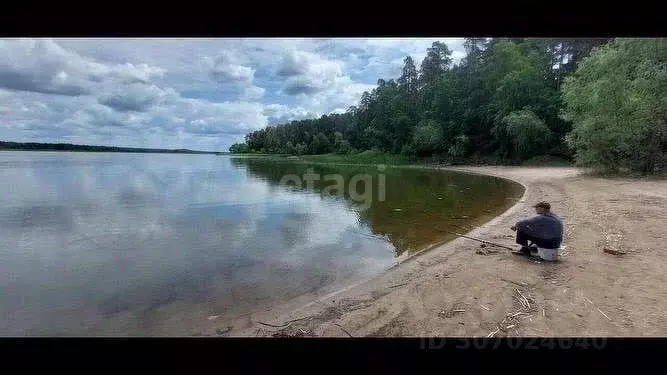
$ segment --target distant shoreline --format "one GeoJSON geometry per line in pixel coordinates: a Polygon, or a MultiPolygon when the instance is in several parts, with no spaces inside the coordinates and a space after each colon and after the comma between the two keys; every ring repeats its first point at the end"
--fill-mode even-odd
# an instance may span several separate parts
{"type": "Polygon", "coordinates": [[[40,151],[71,152],[110,152],[133,153],[168,153],[191,154],[218,154],[216,155],[227,154],[224,152],[191,150],[187,149],[162,149],[140,148],[106,146],[88,145],[82,145],[63,143],[48,143],[26,142],[8,142],[0,141],[0,151],[40,151]]]}

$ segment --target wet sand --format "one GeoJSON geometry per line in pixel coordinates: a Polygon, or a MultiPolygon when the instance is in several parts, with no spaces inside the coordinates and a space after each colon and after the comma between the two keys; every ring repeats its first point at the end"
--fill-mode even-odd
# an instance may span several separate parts
{"type": "Polygon", "coordinates": [[[513,232],[509,229],[517,220],[534,212],[530,206],[541,199],[551,202],[553,211],[563,218],[565,225],[564,251],[558,262],[535,262],[512,254],[507,250],[490,246],[480,249],[480,242],[458,238],[409,259],[378,276],[347,287],[324,297],[304,295],[267,310],[231,317],[195,317],[202,335],[225,336],[318,336],[333,337],[396,336],[619,336],[665,336],[667,332],[667,316],[663,313],[667,307],[667,260],[662,253],[667,236],[667,181],[598,178],[584,175],[580,169],[562,167],[449,167],[445,169],[503,177],[522,183],[527,188],[521,201],[499,216],[466,234],[514,247],[513,232]],[[604,248],[622,251],[623,255],[604,253],[604,248]]]}

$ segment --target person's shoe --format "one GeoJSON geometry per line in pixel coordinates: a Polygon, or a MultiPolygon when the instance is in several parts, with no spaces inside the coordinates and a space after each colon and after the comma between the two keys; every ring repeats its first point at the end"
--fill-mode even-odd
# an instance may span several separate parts
{"type": "Polygon", "coordinates": [[[536,252],[536,248],[534,248],[530,246],[523,246],[520,251],[523,253],[527,255],[531,255],[531,253],[536,252]]]}
{"type": "Polygon", "coordinates": [[[529,247],[525,246],[521,246],[519,250],[513,252],[513,254],[523,256],[530,256],[531,254],[531,250],[529,247]]]}

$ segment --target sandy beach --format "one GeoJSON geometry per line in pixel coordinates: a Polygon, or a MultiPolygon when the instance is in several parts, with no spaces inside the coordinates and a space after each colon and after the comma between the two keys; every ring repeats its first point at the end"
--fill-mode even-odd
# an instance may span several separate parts
{"type": "Polygon", "coordinates": [[[476,337],[531,336],[665,336],[667,332],[667,274],[667,258],[662,254],[667,235],[667,181],[598,178],[585,175],[577,168],[557,167],[447,167],[452,170],[498,176],[516,181],[527,187],[522,200],[504,213],[467,234],[514,247],[514,233],[509,229],[518,219],[533,214],[532,204],[542,199],[551,202],[553,211],[563,218],[565,225],[564,249],[558,262],[537,262],[511,254],[508,250],[491,246],[480,248],[480,242],[459,238],[411,258],[376,277],[350,286],[324,297],[305,295],[271,309],[237,317],[216,317],[201,325],[202,335],[225,336],[298,336],[329,337],[402,336],[472,336],[476,337]]]}

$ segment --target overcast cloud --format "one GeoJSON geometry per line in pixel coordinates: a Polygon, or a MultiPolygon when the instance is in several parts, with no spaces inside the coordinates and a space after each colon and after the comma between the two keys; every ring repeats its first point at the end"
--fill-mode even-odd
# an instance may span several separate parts
{"type": "Polygon", "coordinates": [[[399,77],[404,57],[410,54],[419,65],[432,41],[441,40],[452,49],[455,63],[463,57],[463,40],[458,38],[416,39],[381,38],[371,39],[253,39],[0,39],[0,141],[61,142],[138,147],[183,148],[224,151],[234,142],[242,141],[247,132],[291,120],[316,117],[326,113],[340,112],[357,103],[362,93],[373,88],[379,78],[389,79],[399,77]]]}

